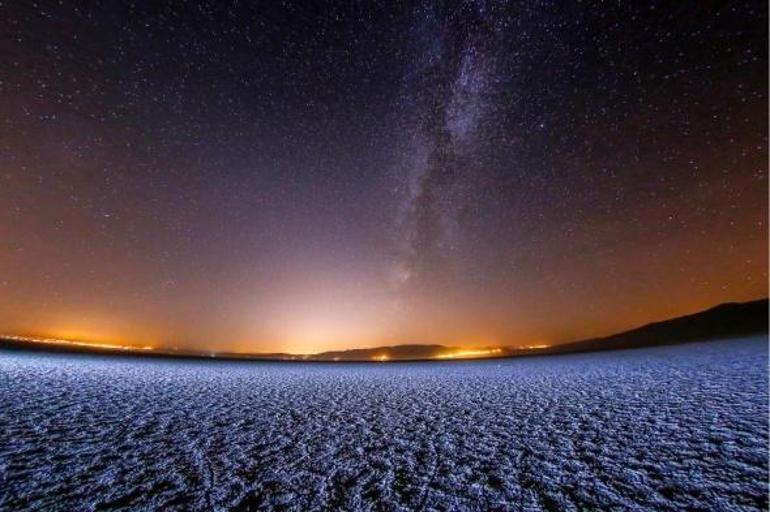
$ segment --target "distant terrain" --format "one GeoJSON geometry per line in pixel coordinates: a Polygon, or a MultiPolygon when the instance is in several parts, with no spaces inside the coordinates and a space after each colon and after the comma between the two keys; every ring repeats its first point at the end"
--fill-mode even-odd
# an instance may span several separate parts
{"type": "MultiPolygon", "coordinates": [[[[742,303],[725,303],[697,313],[653,323],[617,334],[555,345],[525,348],[495,347],[472,349],[439,345],[411,344],[324,352],[315,354],[301,355],[282,353],[256,354],[226,353],[206,353],[164,350],[154,351],[140,351],[120,350],[121,354],[138,354],[142,356],[171,357],[214,357],[222,359],[329,361],[351,362],[358,361],[412,361],[444,359],[500,358],[648,347],[746,336],[768,332],[768,298],[742,303]]],[[[4,338],[0,338],[0,349],[40,350],[62,352],[116,352],[83,345],[57,345],[4,338]]]]}
{"type": "Polygon", "coordinates": [[[545,350],[550,353],[560,353],[632,348],[667,345],[697,341],[702,341],[746,336],[768,332],[768,298],[742,303],[727,303],[693,314],[653,323],[614,335],[557,345],[545,350]]]}

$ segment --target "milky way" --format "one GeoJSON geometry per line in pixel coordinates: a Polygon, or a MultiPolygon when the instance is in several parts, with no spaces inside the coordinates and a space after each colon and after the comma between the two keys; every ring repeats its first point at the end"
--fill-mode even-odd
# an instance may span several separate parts
{"type": "Polygon", "coordinates": [[[214,349],[311,351],[386,343],[525,344],[560,341],[607,333],[731,300],[747,300],[767,295],[767,5],[754,1],[721,5],[656,3],[570,5],[526,2],[245,3],[191,2],[186,4],[40,1],[0,4],[0,332],[214,349]]]}
{"type": "Polygon", "coordinates": [[[486,110],[489,96],[493,22],[482,6],[461,4],[451,11],[443,12],[433,5],[418,10],[415,31],[414,68],[409,70],[406,81],[406,97],[414,96],[412,104],[417,111],[416,132],[417,153],[423,156],[411,170],[406,223],[402,233],[407,241],[406,264],[399,274],[404,281],[415,281],[423,285],[437,285],[436,281],[453,277],[454,271],[448,260],[458,248],[458,215],[462,208],[468,208],[473,198],[468,196],[468,188],[473,182],[474,171],[480,171],[473,163],[475,136],[486,110]]]}

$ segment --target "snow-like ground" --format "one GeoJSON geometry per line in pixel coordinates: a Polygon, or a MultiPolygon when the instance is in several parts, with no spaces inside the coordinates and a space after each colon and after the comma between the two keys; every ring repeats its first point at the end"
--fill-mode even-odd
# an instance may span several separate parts
{"type": "Polygon", "coordinates": [[[185,361],[0,353],[0,510],[218,510],[222,509],[367,510],[471,509],[526,510],[671,510],[675,509],[768,510],[768,355],[766,337],[648,349],[495,361],[389,364],[309,364],[185,361]]]}

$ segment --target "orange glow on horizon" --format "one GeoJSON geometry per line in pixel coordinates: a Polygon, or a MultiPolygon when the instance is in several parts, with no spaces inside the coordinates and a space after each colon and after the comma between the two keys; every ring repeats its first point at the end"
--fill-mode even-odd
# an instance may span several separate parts
{"type": "Polygon", "coordinates": [[[3,338],[16,341],[20,341],[32,343],[54,345],[69,345],[111,350],[115,350],[128,351],[132,350],[143,351],[150,351],[156,348],[151,345],[144,345],[140,346],[100,342],[82,341],[58,338],[52,338],[48,337],[44,338],[12,335],[4,335],[3,338]]]}

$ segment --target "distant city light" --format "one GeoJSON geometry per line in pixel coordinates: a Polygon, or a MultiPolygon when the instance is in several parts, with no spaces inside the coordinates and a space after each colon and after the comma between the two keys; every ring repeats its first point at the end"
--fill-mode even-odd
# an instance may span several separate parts
{"type": "Polygon", "coordinates": [[[150,351],[155,349],[150,345],[139,346],[115,344],[107,343],[79,341],[55,338],[41,338],[12,335],[4,335],[3,338],[10,340],[42,344],[49,344],[71,346],[78,346],[110,350],[116,350],[125,351],[129,350],[150,351]]]}
{"type": "Polygon", "coordinates": [[[446,353],[437,355],[434,357],[437,359],[449,359],[466,358],[485,357],[497,354],[502,353],[502,348],[493,348],[489,349],[464,349],[446,353]]]}

